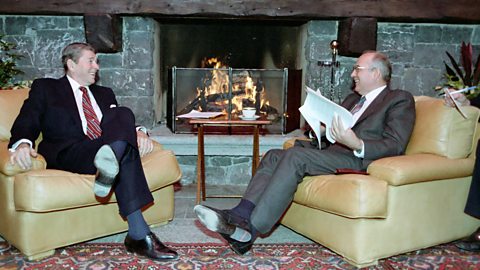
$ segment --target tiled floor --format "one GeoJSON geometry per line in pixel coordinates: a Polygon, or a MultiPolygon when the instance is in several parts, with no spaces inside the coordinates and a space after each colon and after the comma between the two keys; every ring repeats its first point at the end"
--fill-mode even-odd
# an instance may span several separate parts
{"type": "MultiPolygon", "coordinates": [[[[220,236],[205,229],[198,221],[193,211],[195,205],[196,187],[195,185],[184,186],[180,191],[175,193],[175,215],[173,220],[169,223],[163,226],[159,226],[152,229],[162,241],[176,243],[220,243],[224,241],[220,236]]],[[[285,227],[280,225],[267,237],[257,239],[257,243],[312,243],[312,241],[296,233],[285,227]]],[[[238,198],[208,198],[203,204],[222,209],[230,208],[236,205],[240,199],[238,198]]],[[[207,195],[220,194],[242,194],[245,188],[244,186],[212,186],[207,188],[207,195]]],[[[94,240],[93,242],[123,242],[126,233],[119,234],[94,240]]]]}

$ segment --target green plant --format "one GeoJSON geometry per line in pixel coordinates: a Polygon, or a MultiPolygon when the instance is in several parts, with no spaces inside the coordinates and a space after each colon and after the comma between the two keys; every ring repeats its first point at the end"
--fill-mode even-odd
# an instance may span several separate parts
{"type": "Polygon", "coordinates": [[[437,90],[447,87],[458,89],[462,89],[466,87],[477,86],[477,88],[471,90],[466,93],[467,98],[471,99],[477,96],[480,92],[480,53],[475,64],[473,61],[473,51],[471,43],[466,44],[463,41],[461,45],[460,60],[459,64],[450,53],[446,52],[452,66],[450,66],[444,61],[446,72],[444,76],[446,80],[443,86],[437,88],[437,90]]]}
{"type": "Polygon", "coordinates": [[[0,35],[0,89],[11,88],[16,86],[20,86],[25,84],[25,82],[14,82],[14,78],[16,75],[23,74],[23,71],[17,68],[16,62],[25,56],[15,53],[16,47],[15,43],[8,42],[4,40],[4,35],[0,35]]]}

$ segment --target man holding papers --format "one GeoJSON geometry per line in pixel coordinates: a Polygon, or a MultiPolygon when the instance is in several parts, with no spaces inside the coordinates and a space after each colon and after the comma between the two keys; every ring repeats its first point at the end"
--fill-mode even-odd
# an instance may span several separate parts
{"type": "MultiPolygon", "coordinates": [[[[464,212],[467,214],[480,219],[480,150],[480,145],[477,145],[476,154],[476,159],[470,188],[464,212]]],[[[471,105],[480,108],[480,95],[471,100],[467,99],[465,95],[454,91],[450,91],[450,95],[445,95],[445,102],[447,106],[455,107],[455,105],[466,106],[471,105]]],[[[460,242],[455,244],[457,247],[464,250],[473,251],[480,251],[480,227],[472,235],[460,242]]],[[[480,90],[477,86],[477,91],[480,90]]]]}
{"type": "MultiPolygon", "coordinates": [[[[361,55],[354,66],[351,75],[355,85],[354,92],[347,97],[341,105],[353,115],[353,122],[349,124],[345,123],[337,116],[332,118],[332,123],[325,123],[332,140],[336,142],[323,150],[313,146],[297,146],[284,150],[276,149],[268,151],[264,156],[259,166],[239,204],[231,210],[220,210],[198,204],[194,209],[201,223],[208,229],[219,233],[225,238],[236,253],[243,254],[249,251],[257,236],[268,233],[279,220],[292,201],[298,185],[306,175],[318,175],[333,174],[339,169],[365,170],[372,161],[383,157],[403,154],[413,129],[415,118],[415,106],[413,97],[408,91],[392,90],[388,87],[391,75],[391,65],[387,57],[379,52],[369,51],[361,55]]],[[[322,114],[327,112],[317,110],[315,114],[322,114]]]]}

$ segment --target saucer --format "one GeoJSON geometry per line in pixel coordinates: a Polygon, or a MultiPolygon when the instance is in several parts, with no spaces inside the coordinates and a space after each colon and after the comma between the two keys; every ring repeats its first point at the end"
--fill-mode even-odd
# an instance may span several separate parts
{"type": "Polygon", "coordinates": [[[239,115],[239,118],[243,120],[254,120],[259,118],[261,116],[257,115],[254,115],[254,117],[246,117],[242,115],[239,115]]]}

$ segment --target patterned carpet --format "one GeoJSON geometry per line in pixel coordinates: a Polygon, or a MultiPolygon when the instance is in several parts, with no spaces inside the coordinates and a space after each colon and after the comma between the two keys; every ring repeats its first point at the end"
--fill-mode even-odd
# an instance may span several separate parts
{"type": "MultiPolygon", "coordinates": [[[[179,252],[180,259],[168,262],[156,262],[143,258],[130,255],[125,250],[123,244],[115,243],[89,243],[76,245],[58,249],[54,255],[39,261],[27,261],[14,247],[0,254],[0,269],[90,269],[94,270],[111,269],[179,269],[183,270],[194,269],[260,269],[264,270],[281,269],[358,269],[344,261],[339,256],[325,248],[316,244],[256,244],[252,251],[243,256],[239,256],[232,252],[229,247],[223,244],[168,244],[179,252]]],[[[446,244],[381,260],[379,264],[364,269],[480,269],[480,254],[461,251],[452,244],[446,244]]]]}

